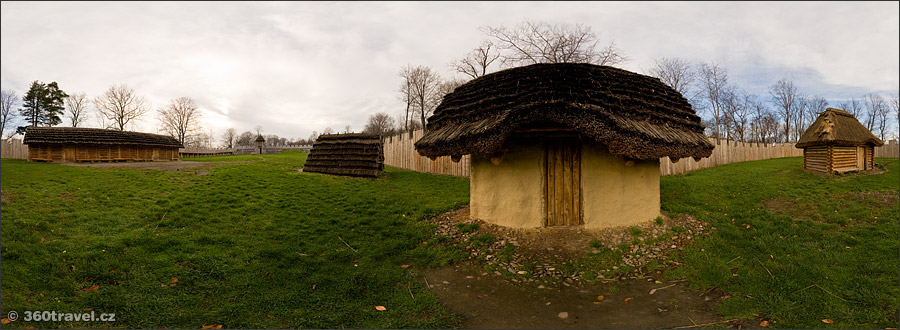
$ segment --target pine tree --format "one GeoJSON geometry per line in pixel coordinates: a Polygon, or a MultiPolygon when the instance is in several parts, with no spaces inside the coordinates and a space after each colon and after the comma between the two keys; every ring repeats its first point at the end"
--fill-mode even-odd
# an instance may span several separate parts
{"type": "MultiPolygon", "coordinates": [[[[54,82],[47,84],[37,81],[33,81],[30,88],[23,98],[23,107],[19,110],[23,117],[30,126],[52,126],[60,124],[62,120],[60,116],[64,110],[64,100],[68,95],[58,87],[58,83],[54,82]]],[[[17,133],[24,133],[26,127],[18,127],[17,133]]]]}

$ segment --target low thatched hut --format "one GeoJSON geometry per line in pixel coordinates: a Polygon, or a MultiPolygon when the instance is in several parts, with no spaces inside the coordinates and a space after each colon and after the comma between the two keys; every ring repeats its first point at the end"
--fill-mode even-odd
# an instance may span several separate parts
{"type": "Polygon", "coordinates": [[[347,134],[332,134],[319,136],[309,153],[303,171],[327,174],[338,175],[368,177],[376,177],[383,169],[384,158],[382,141],[378,135],[355,133],[347,134]]]}
{"type": "Polygon", "coordinates": [[[257,138],[255,139],[256,145],[256,153],[259,154],[264,154],[265,152],[265,141],[264,137],[258,134],[257,138]]]}
{"type": "Polygon", "coordinates": [[[884,145],[882,141],[875,136],[851,114],[841,109],[829,108],[818,116],[802,135],[795,146],[803,149],[804,157],[804,170],[826,173],[841,173],[853,171],[871,170],[874,165],[874,147],[884,145]]]}
{"type": "Polygon", "coordinates": [[[451,156],[455,161],[470,153],[470,216],[503,226],[525,228],[548,226],[582,226],[589,229],[636,224],[652,220],[660,214],[659,183],[659,158],[709,157],[714,147],[703,134],[704,128],[688,101],[678,92],[654,78],[611,67],[582,64],[537,64],[500,71],[474,79],[445,96],[428,123],[425,134],[415,145],[419,153],[428,157],[451,156]]]}
{"type": "Polygon", "coordinates": [[[178,160],[180,148],[184,147],[174,137],[145,133],[91,128],[56,127],[27,127],[23,143],[29,146],[28,161],[63,162],[90,162],[129,161],[163,161],[178,160]]]}

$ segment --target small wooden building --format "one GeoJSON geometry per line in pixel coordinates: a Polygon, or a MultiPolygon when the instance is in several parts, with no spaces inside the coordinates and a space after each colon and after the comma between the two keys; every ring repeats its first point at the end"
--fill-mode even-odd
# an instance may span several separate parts
{"type": "Polygon", "coordinates": [[[651,221],[660,215],[659,180],[659,159],[664,156],[676,160],[687,157],[699,159],[710,155],[714,147],[703,134],[705,128],[688,101],[679,93],[655,78],[615,68],[588,64],[537,64],[500,71],[480,77],[460,86],[444,97],[427,124],[425,134],[415,145],[419,154],[432,158],[447,156],[456,161],[470,153],[470,217],[507,227],[528,228],[547,226],[582,226],[587,229],[632,225],[651,221]]]}
{"type": "Polygon", "coordinates": [[[180,148],[184,147],[174,137],[154,134],[103,129],[89,128],[57,127],[27,127],[23,143],[29,146],[28,161],[58,162],[90,162],[129,161],[167,161],[178,160],[180,148]]]}
{"type": "Polygon", "coordinates": [[[265,138],[258,134],[257,138],[255,140],[257,149],[256,152],[258,154],[264,154],[265,152],[265,138]]]}
{"type": "Polygon", "coordinates": [[[839,173],[868,170],[872,169],[874,165],[874,148],[885,144],[876,137],[851,114],[841,109],[829,108],[820,114],[813,124],[804,132],[795,146],[803,149],[805,170],[826,173],[839,173]]]}
{"type": "Polygon", "coordinates": [[[383,169],[384,158],[383,153],[383,143],[378,135],[370,134],[350,133],[348,134],[332,134],[319,136],[309,153],[303,171],[310,172],[337,175],[368,177],[376,177],[383,169]]]}

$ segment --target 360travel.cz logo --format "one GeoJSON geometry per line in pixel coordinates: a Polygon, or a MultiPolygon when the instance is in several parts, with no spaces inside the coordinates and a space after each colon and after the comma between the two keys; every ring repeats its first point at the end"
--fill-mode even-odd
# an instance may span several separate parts
{"type": "Polygon", "coordinates": [[[78,313],[69,313],[54,311],[23,311],[21,316],[17,311],[11,311],[7,313],[7,319],[11,322],[19,320],[26,322],[74,322],[82,321],[89,322],[114,322],[116,317],[116,313],[100,313],[98,314],[93,311],[78,313]]]}

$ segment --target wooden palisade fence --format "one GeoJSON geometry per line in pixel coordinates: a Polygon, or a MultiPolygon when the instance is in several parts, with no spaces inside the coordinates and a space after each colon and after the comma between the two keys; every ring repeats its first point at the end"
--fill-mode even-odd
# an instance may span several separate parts
{"type": "Polygon", "coordinates": [[[0,141],[0,158],[11,158],[26,159],[28,155],[28,147],[22,143],[22,139],[4,139],[0,141]]]}
{"type": "MultiPolygon", "coordinates": [[[[695,161],[691,158],[682,159],[674,163],[667,158],[660,159],[660,175],[668,175],[683,174],[694,170],[713,167],[730,163],[786,157],[803,157],[802,149],[797,148],[791,143],[758,144],[720,140],[717,144],[716,139],[710,138],[710,142],[717,146],[710,157],[695,161]]],[[[447,156],[438,158],[433,161],[418,154],[413,144],[424,135],[422,129],[411,133],[405,133],[384,138],[384,164],[390,166],[421,172],[469,177],[469,155],[463,156],[460,162],[456,163],[447,156]]],[[[875,151],[875,157],[898,158],[898,145],[895,139],[881,147],[877,147],[875,151]]]]}
{"type": "Polygon", "coordinates": [[[418,130],[410,133],[404,133],[384,138],[384,164],[386,165],[420,172],[452,175],[465,177],[469,177],[469,155],[464,155],[459,162],[453,162],[449,156],[441,157],[434,160],[419,155],[413,144],[423,136],[423,130],[418,130]]]}

